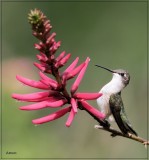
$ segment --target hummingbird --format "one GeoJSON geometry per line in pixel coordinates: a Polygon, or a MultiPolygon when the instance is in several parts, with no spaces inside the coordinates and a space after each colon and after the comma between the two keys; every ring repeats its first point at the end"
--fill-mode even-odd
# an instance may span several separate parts
{"type": "Polygon", "coordinates": [[[132,126],[128,119],[125,111],[123,102],[121,96],[121,91],[128,85],[130,80],[130,76],[128,72],[122,69],[120,69],[112,70],[105,67],[98,65],[94,65],[96,66],[104,69],[112,73],[113,75],[113,76],[110,82],[103,86],[99,92],[103,94],[100,98],[97,99],[97,103],[100,109],[100,111],[106,115],[104,123],[105,122],[114,121],[114,119],[122,133],[125,134],[133,134],[137,136],[137,134],[132,127],[132,126]]]}

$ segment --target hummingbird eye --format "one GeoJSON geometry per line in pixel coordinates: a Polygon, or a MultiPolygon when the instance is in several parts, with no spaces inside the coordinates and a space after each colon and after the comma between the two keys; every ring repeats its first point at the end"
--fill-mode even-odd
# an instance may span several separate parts
{"type": "Polygon", "coordinates": [[[118,73],[122,76],[125,76],[125,73],[118,73]]]}

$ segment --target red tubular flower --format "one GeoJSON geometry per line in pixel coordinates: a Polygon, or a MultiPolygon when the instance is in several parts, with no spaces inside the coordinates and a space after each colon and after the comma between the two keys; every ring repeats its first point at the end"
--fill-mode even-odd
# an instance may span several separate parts
{"type": "Polygon", "coordinates": [[[37,59],[40,61],[46,62],[48,59],[44,53],[40,52],[40,55],[37,55],[37,59]]]}
{"type": "MultiPolygon", "coordinates": [[[[51,54],[54,54],[59,47],[60,47],[61,43],[60,41],[58,42],[54,42],[52,46],[51,46],[49,50],[51,54]]],[[[51,40],[52,42],[52,39],[51,40]]]]}
{"type": "Polygon", "coordinates": [[[54,90],[58,88],[58,83],[54,80],[48,77],[44,74],[41,72],[39,74],[42,79],[43,80],[39,80],[46,85],[47,85],[54,89],[54,90]]]}
{"type": "Polygon", "coordinates": [[[69,64],[71,65],[64,71],[62,75],[64,75],[70,72],[74,69],[78,62],[79,58],[78,56],[72,63],[73,64],[69,64]]]}
{"type": "Polygon", "coordinates": [[[46,43],[46,44],[50,44],[48,43],[52,41],[51,40],[56,36],[56,33],[53,33],[47,38],[46,43]]]}
{"type": "Polygon", "coordinates": [[[71,109],[70,113],[66,122],[66,126],[69,127],[70,127],[71,124],[73,120],[76,113],[75,113],[73,109],[71,109]]]}
{"type": "Polygon", "coordinates": [[[34,44],[35,49],[40,50],[38,51],[42,50],[42,46],[38,44],[34,44]]]}
{"type": "Polygon", "coordinates": [[[59,92],[55,91],[46,91],[44,92],[39,92],[28,94],[12,94],[12,98],[22,101],[34,102],[32,101],[36,102],[47,99],[49,99],[49,97],[54,97],[58,98],[58,96],[60,100],[62,97],[62,96],[59,92]]]}
{"type": "Polygon", "coordinates": [[[94,108],[85,101],[81,100],[82,101],[79,101],[85,109],[91,113],[96,117],[102,120],[103,119],[105,118],[105,115],[98,110],[94,108]]]}
{"type": "Polygon", "coordinates": [[[46,108],[48,107],[55,108],[63,106],[65,103],[66,105],[67,100],[63,99],[60,100],[52,102],[53,101],[49,100],[44,101],[29,105],[23,106],[20,107],[21,110],[36,110],[46,108]]]}
{"type": "Polygon", "coordinates": [[[28,94],[23,95],[21,94],[13,94],[12,97],[18,100],[25,101],[27,101],[35,99],[39,99],[44,98],[49,96],[49,92],[48,91],[46,92],[40,92],[28,94]]]}
{"type": "Polygon", "coordinates": [[[59,68],[65,65],[70,58],[71,56],[71,54],[67,54],[67,55],[58,61],[57,62],[55,65],[56,68],[59,68]]]}
{"type": "Polygon", "coordinates": [[[64,74],[62,78],[68,80],[75,77],[81,70],[84,66],[85,64],[85,62],[83,63],[77,67],[73,70],[71,70],[68,72],[66,73],[68,74],[64,74]]]}
{"type": "Polygon", "coordinates": [[[64,56],[66,53],[64,50],[56,59],[56,62],[60,61],[64,56]]]}
{"type": "Polygon", "coordinates": [[[39,63],[34,62],[34,65],[43,72],[47,71],[46,70],[46,67],[42,64],[37,64],[39,63]]]}
{"type": "Polygon", "coordinates": [[[55,39],[56,33],[49,33],[52,27],[49,20],[48,21],[46,17],[40,10],[36,9],[31,11],[29,15],[29,22],[32,26],[33,31],[33,35],[41,41],[35,44],[35,48],[40,52],[37,56],[39,63],[34,63],[35,66],[40,70],[39,74],[41,79],[37,81],[28,79],[21,76],[16,76],[17,80],[26,85],[36,88],[44,90],[45,91],[27,94],[12,94],[12,98],[16,99],[20,101],[33,102],[37,102],[29,105],[21,106],[20,109],[23,110],[28,110],[26,111],[34,110],[38,110],[46,108],[52,109],[53,108],[62,108],[57,111],[44,117],[32,120],[32,123],[36,124],[40,124],[52,121],[57,119],[63,116],[69,112],[68,118],[66,122],[66,126],[69,127],[72,123],[75,116],[78,112],[78,109],[85,110],[93,115],[97,119],[101,120],[106,117],[96,109],[87,103],[85,100],[93,100],[98,98],[103,95],[100,93],[76,93],[79,86],[84,75],[90,60],[89,56],[82,64],[81,64],[76,67],[80,58],[78,56],[61,74],[60,67],[63,67],[67,63],[71,56],[71,53],[68,54],[64,51],[57,56],[55,55],[57,51],[61,44],[61,41],[56,42],[55,39]],[[74,82],[71,87],[70,92],[67,91],[66,86],[68,80],[73,78],[77,76],[76,80],[74,82]],[[69,107],[63,108],[62,107],[66,104],[69,104],[69,107]],[[54,77],[52,78],[44,74],[47,73],[54,77]]]}
{"type": "Polygon", "coordinates": [[[74,98],[81,99],[89,100],[93,100],[98,98],[103,95],[100,93],[76,93],[75,95],[74,93],[74,98]]]}
{"type": "Polygon", "coordinates": [[[39,81],[31,80],[18,75],[17,74],[16,79],[22,83],[31,87],[34,87],[35,88],[49,90],[50,89],[49,86],[48,86],[44,84],[39,81]]]}
{"type": "Polygon", "coordinates": [[[47,116],[40,118],[32,120],[32,123],[36,124],[40,124],[52,121],[57,119],[61,117],[71,110],[71,107],[67,107],[67,108],[62,109],[47,116]]]}
{"type": "Polygon", "coordinates": [[[71,88],[71,94],[74,94],[76,90],[77,90],[80,83],[83,77],[87,67],[90,60],[89,57],[88,57],[85,62],[85,66],[83,68],[80,72],[78,76],[73,84],[71,88]]]}
{"type": "Polygon", "coordinates": [[[76,114],[77,112],[77,110],[78,106],[76,100],[73,98],[71,98],[71,103],[72,109],[76,114]]]}

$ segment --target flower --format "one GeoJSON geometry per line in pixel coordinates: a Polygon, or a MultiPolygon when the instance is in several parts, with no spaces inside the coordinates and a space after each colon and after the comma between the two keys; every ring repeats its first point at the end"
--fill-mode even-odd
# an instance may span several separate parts
{"type": "Polygon", "coordinates": [[[37,81],[26,78],[19,75],[16,76],[17,80],[26,85],[32,87],[43,90],[44,91],[34,93],[26,94],[15,94],[17,93],[12,94],[12,98],[22,101],[31,102],[35,103],[27,105],[20,107],[20,110],[25,110],[29,111],[34,110],[38,110],[46,108],[59,108],[59,110],[53,113],[43,117],[32,120],[32,124],[40,124],[52,121],[57,119],[63,116],[69,112],[68,118],[66,122],[66,126],[69,127],[72,123],[75,116],[78,112],[78,109],[85,110],[91,114],[97,119],[102,120],[105,118],[105,115],[95,108],[89,104],[88,104],[87,100],[93,100],[98,98],[103,95],[100,93],[82,93],[76,92],[79,86],[84,75],[90,60],[89,56],[84,62],[77,66],[79,60],[79,56],[61,73],[59,69],[65,65],[66,65],[71,56],[70,52],[67,55],[65,51],[61,52],[60,55],[56,56],[56,52],[61,45],[60,41],[56,42],[55,39],[56,33],[51,33],[50,35],[51,26],[50,22],[40,10],[36,9],[31,11],[28,18],[33,30],[33,35],[41,41],[33,46],[40,52],[37,56],[39,63],[33,63],[40,71],[39,72],[40,79],[37,81]],[[77,76],[76,80],[75,80],[70,89],[68,93],[67,84],[68,81],[77,76]],[[69,106],[64,107],[67,103],[69,106]]]}

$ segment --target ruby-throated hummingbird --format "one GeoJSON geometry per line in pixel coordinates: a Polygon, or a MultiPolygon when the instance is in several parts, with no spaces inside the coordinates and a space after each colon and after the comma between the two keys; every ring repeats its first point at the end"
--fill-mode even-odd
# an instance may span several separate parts
{"type": "Polygon", "coordinates": [[[128,85],[130,80],[130,76],[128,72],[122,69],[113,70],[103,67],[99,65],[96,65],[96,66],[104,69],[112,73],[113,75],[112,80],[104,86],[103,86],[99,92],[103,94],[100,98],[97,99],[97,103],[100,109],[100,111],[106,115],[105,122],[107,122],[106,120],[112,121],[114,116],[115,121],[122,132],[122,133],[127,134],[129,133],[137,135],[137,134],[133,129],[126,115],[124,108],[123,102],[121,96],[121,91],[128,85]]]}

